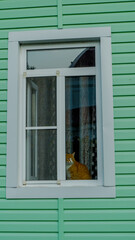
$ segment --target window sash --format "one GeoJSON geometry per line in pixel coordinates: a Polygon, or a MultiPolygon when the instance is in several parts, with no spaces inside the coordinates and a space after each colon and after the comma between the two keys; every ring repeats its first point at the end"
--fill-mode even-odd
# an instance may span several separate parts
{"type": "MultiPolygon", "coordinates": [[[[49,181],[43,180],[44,184],[48,184],[48,182],[54,184],[62,184],[66,179],[66,162],[62,160],[65,159],[65,104],[63,104],[65,101],[65,77],[72,76],[89,76],[96,75],[96,107],[97,115],[96,113],[97,119],[97,142],[98,140],[97,149],[97,158],[98,180],[89,180],[91,181],[86,180],[80,181],[82,180],[72,181],[74,182],[68,180],[68,184],[67,182],[66,185],[79,185],[77,184],[88,185],[85,183],[90,182],[87,184],[93,185],[97,184],[98,185],[102,185],[103,183],[102,149],[101,144],[101,112],[100,107],[101,109],[100,101],[101,97],[100,88],[100,80],[99,78],[100,74],[99,63],[100,65],[99,58],[99,43],[89,44],[95,47],[96,61],[96,67],[72,68],[50,69],[44,69],[26,70],[26,51],[30,48],[26,47],[22,47],[22,54],[24,58],[22,72],[23,79],[22,79],[24,86],[24,91],[23,95],[26,99],[26,78],[33,77],[37,77],[56,76],[57,86],[57,126],[43,126],[27,127],[23,124],[24,128],[23,151],[26,152],[25,142],[26,136],[26,131],[29,130],[57,129],[57,181],[49,181]]],[[[28,185],[31,184],[31,181],[26,181],[26,163],[25,158],[26,154],[24,154],[21,162],[23,162],[23,172],[22,174],[23,178],[23,182],[27,183],[28,185]]],[[[33,180],[32,182],[39,185],[42,183],[39,179],[39,181],[33,180]]],[[[26,106],[26,100],[22,105],[26,106]]],[[[36,44],[33,48],[33,49],[37,49],[36,44]]],[[[22,119],[26,119],[25,115],[22,119]]],[[[25,111],[24,115],[27,113],[25,111]]],[[[43,50],[43,45],[42,48],[43,50]]]]}

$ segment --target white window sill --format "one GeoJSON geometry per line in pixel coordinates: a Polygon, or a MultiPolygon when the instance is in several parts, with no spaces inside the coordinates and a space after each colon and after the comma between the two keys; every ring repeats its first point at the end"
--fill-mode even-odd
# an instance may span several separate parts
{"type": "Polygon", "coordinates": [[[36,198],[114,198],[116,197],[115,188],[115,187],[94,186],[89,186],[91,187],[85,186],[66,186],[55,185],[57,186],[52,185],[54,186],[40,186],[34,187],[36,186],[26,186],[14,188],[7,188],[7,190],[6,197],[10,199],[11,198],[36,198]]]}

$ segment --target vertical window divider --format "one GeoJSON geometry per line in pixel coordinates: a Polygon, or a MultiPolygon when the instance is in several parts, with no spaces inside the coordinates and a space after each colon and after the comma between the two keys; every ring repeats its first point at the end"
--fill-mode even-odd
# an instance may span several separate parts
{"type": "Polygon", "coordinates": [[[57,183],[60,184],[62,183],[60,182],[65,180],[65,77],[60,75],[57,75],[57,183]]]}
{"type": "Polygon", "coordinates": [[[26,168],[27,170],[26,163],[26,77],[23,77],[23,81],[24,89],[23,87],[24,91],[23,96],[24,100],[23,103],[24,101],[23,111],[24,115],[23,116],[23,148],[24,150],[22,156],[24,160],[23,163],[23,185],[25,185],[26,177],[27,173],[26,175],[26,168]]]}
{"type": "Polygon", "coordinates": [[[18,115],[19,123],[19,127],[18,125],[19,131],[19,145],[18,158],[20,159],[19,162],[19,169],[18,182],[20,186],[25,185],[26,173],[26,159],[25,161],[26,155],[26,110],[25,112],[26,104],[26,66],[26,50],[22,48],[20,48],[20,57],[21,55],[20,62],[20,77],[19,98],[19,106],[21,106],[19,109],[19,117],[18,115]]]}
{"type": "MultiPolygon", "coordinates": [[[[31,111],[31,91],[30,84],[26,83],[28,84],[28,88],[27,103],[26,101],[27,107],[26,106],[27,112],[27,116],[28,116],[27,120],[27,124],[26,126],[31,126],[30,125],[31,121],[31,114],[28,113],[31,111]]],[[[31,159],[31,152],[30,148],[31,144],[30,140],[31,142],[31,137],[29,137],[29,140],[27,142],[27,148],[28,150],[26,152],[26,159],[29,159],[27,158],[31,159]]],[[[32,161],[27,161],[26,172],[26,174],[29,180],[30,176],[31,162],[32,161]]],[[[26,136],[28,136],[28,131],[29,131],[29,134],[31,134],[31,131],[28,130],[26,128],[25,126],[25,135],[26,136]],[[27,134],[26,132],[27,131],[27,134]]]]}
{"type": "Polygon", "coordinates": [[[97,163],[98,177],[98,181],[99,185],[102,185],[103,183],[103,159],[102,142],[102,111],[101,94],[101,82],[100,75],[101,71],[100,66],[100,52],[99,43],[96,43],[96,76],[96,106],[97,124],[97,137],[98,141],[97,148],[97,163]]]}

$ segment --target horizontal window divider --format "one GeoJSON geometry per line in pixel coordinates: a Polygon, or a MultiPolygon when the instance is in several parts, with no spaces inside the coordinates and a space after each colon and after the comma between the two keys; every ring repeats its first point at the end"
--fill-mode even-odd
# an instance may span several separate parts
{"type": "Polygon", "coordinates": [[[33,180],[31,181],[32,180],[24,182],[24,185],[28,186],[32,186],[30,185],[34,186],[38,185],[39,186],[44,186],[42,185],[46,186],[48,183],[49,185],[52,184],[64,186],[94,186],[92,187],[97,186],[102,186],[102,184],[97,180],[82,180],[84,181],[80,180],[33,180]]]}
{"type": "MultiPolygon", "coordinates": [[[[36,50],[42,50],[42,51],[46,50],[65,49],[70,49],[81,48],[94,47],[96,46],[96,42],[98,41],[91,41],[87,40],[89,41],[77,42],[76,41],[74,42],[63,43],[61,41],[58,45],[58,43],[48,44],[39,44],[36,46],[36,50]]],[[[35,50],[35,45],[31,46],[33,45],[29,44],[23,47],[24,49],[24,50],[28,51],[35,50]]]]}
{"type": "Polygon", "coordinates": [[[30,186],[31,186],[31,185],[35,187],[36,185],[39,186],[40,184],[40,186],[44,185],[44,187],[47,183],[48,185],[53,184],[57,184],[57,180],[34,180],[32,181],[27,181],[23,184],[25,185],[28,186],[26,185],[30,186]]]}
{"type": "Polygon", "coordinates": [[[78,186],[76,187],[81,186],[93,186],[91,187],[98,186],[102,186],[102,183],[98,180],[94,179],[96,180],[72,180],[60,181],[60,185],[65,186],[78,186]]]}
{"type": "Polygon", "coordinates": [[[82,68],[64,68],[48,69],[40,69],[30,70],[26,70],[26,72],[25,76],[28,77],[37,77],[54,76],[83,76],[96,75],[96,67],[86,67],[82,68]]]}
{"type": "Polygon", "coordinates": [[[26,130],[50,130],[57,129],[57,126],[51,126],[43,127],[45,126],[41,127],[43,126],[39,127],[26,127],[26,130]]]}

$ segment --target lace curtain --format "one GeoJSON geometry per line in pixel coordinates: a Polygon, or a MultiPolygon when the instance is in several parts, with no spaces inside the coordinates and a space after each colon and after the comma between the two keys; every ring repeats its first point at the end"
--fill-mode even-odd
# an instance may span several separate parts
{"type": "Polygon", "coordinates": [[[94,75],[89,77],[85,76],[83,77],[67,77],[66,80],[66,152],[71,153],[75,152],[75,159],[79,162],[87,166],[91,174],[93,179],[97,179],[97,152],[96,129],[96,96],[95,79],[94,75]]]}

